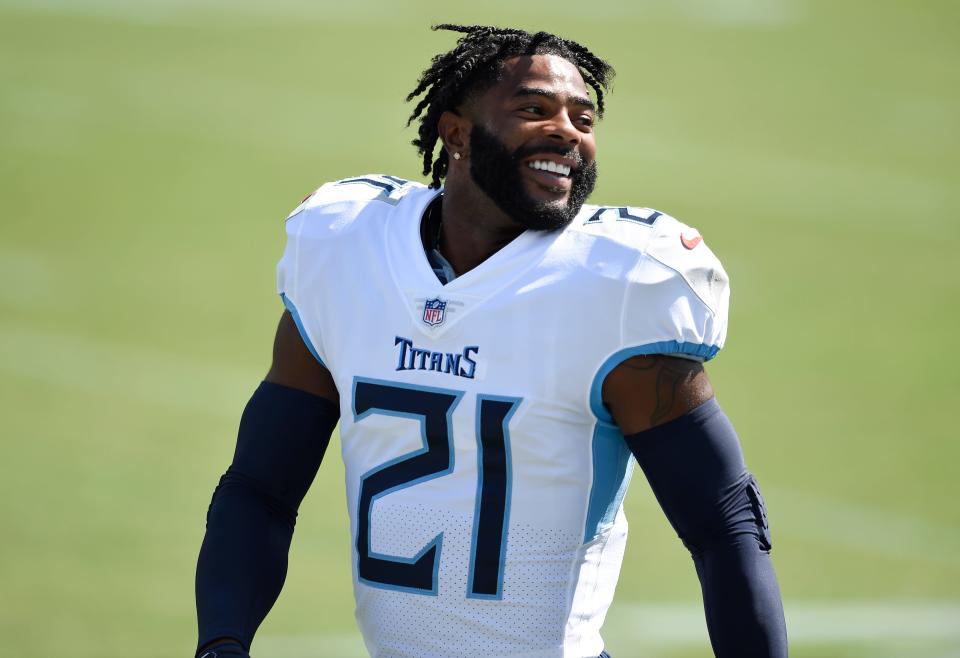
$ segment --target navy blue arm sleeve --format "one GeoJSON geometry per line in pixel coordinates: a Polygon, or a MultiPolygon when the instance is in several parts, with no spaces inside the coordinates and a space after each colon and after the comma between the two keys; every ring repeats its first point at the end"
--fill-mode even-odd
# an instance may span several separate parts
{"type": "Polygon", "coordinates": [[[196,578],[196,598],[199,632],[198,650],[217,638],[234,638],[249,650],[254,634],[278,596],[286,575],[288,550],[291,542],[298,508],[316,474],[333,430],[339,418],[339,409],[333,402],[306,392],[263,381],[249,401],[242,416],[233,461],[216,488],[208,511],[206,532],[198,559],[196,578]]]}
{"type": "Polygon", "coordinates": [[[670,522],[692,555],[701,585],[708,627],[715,655],[721,658],[785,658],[787,654],[786,630],[779,588],[769,555],[772,548],[763,500],[755,480],[746,468],[737,436],[729,420],[715,400],[710,400],[680,418],[625,438],[647,478],[656,497],[670,522]]]}

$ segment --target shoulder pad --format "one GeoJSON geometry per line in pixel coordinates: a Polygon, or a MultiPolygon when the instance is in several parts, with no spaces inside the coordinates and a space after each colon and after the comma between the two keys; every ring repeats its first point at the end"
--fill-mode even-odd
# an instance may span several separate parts
{"type": "Polygon", "coordinates": [[[426,187],[421,183],[383,174],[369,174],[326,183],[301,201],[301,203],[286,217],[289,219],[308,209],[333,203],[356,202],[364,203],[372,200],[383,201],[394,205],[407,193],[412,189],[426,187]]]}
{"type": "Polygon", "coordinates": [[[710,248],[705,244],[699,231],[667,215],[662,215],[646,247],[646,255],[679,274],[693,290],[705,305],[715,312],[726,305],[726,299],[729,293],[729,282],[728,277],[720,262],[710,248]]]}
{"type": "Polygon", "coordinates": [[[573,230],[601,237],[614,241],[630,251],[644,252],[658,225],[670,217],[652,208],[641,207],[585,205],[573,222],[573,230]]]}
{"type": "Polygon", "coordinates": [[[699,232],[671,216],[651,208],[641,207],[585,205],[574,221],[576,229],[612,240],[632,251],[643,254],[678,274],[713,313],[727,305],[728,287],[727,276],[715,255],[704,242],[699,232]]]}
{"type": "Polygon", "coordinates": [[[649,228],[655,225],[664,214],[652,208],[640,207],[584,205],[574,221],[585,227],[590,227],[604,224],[611,226],[624,222],[649,228]]]}

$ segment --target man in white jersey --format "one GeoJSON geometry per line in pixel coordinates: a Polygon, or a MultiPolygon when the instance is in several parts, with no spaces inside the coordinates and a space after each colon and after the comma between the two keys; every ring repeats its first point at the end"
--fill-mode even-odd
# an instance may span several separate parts
{"type": "Polygon", "coordinates": [[[745,468],[735,432],[717,404],[702,364],[721,349],[727,329],[727,274],[695,230],[652,208],[584,205],[597,177],[595,125],[613,69],[581,45],[549,34],[487,27],[441,26],[464,34],[452,51],[436,56],[408,100],[422,96],[413,113],[429,186],[375,173],[323,185],[287,217],[288,244],[278,267],[278,289],[287,308],[278,327],[272,367],[245,409],[233,463],[215,492],[197,570],[198,656],[247,656],[255,632],[282,588],[296,511],[319,465],[338,419],[345,467],[357,620],[372,657],[595,657],[606,654],[600,631],[619,573],[627,532],[622,503],[636,457],[673,527],[693,556],[702,587],[712,647],[717,656],[786,656],[786,635],[763,502],[753,476],[745,468]]]}

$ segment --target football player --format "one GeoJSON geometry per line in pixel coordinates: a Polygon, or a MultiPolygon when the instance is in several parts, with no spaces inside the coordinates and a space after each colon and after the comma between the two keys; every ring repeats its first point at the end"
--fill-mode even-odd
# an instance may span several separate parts
{"type": "Polygon", "coordinates": [[[628,531],[621,503],[636,462],[688,551],[701,582],[710,640],[717,657],[787,656],[785,627],[763,500],[743,460],[737,436],[717,401],[702,363],[716,356],[726,338],[728,276],[697,231],[652,208],[584,205],[597,178],[596,123],[614,70],[585,47],[551,34],[478,26],[440,25],[461,34],[455,48],[434,58],[407,100],[420,99],[411,115],[429,186],[386,175],[364,175],[325,184],[294,210],[285,223],[289,242],[278,267],[278,290],[286,306],[277,330],[272,366],[243,412],[234,459],[214,493],[197,569],[198,656],[247,656],[255,632],[281,591],[296,514],[339,420],[345,470],[357,619],[370,655],[381,657],[587,657],[606,655],[600,631],[618,577],[628,531]]]}

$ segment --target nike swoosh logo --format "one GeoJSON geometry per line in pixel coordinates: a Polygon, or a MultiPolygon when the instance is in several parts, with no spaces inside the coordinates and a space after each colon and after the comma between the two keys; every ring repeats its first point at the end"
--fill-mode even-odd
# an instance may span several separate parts
{"type": "Polygon", "coordinates": [[[691,238],[687,238],[682,233],[680,236],[680,240],[683,246],[688,250],[692,250],[702,242],[702,236],[698,235],[691,238]]]}

